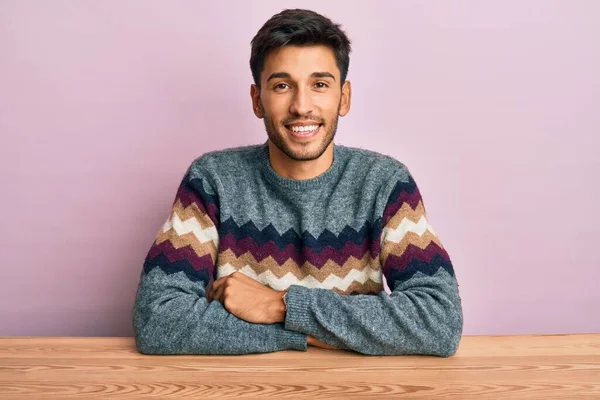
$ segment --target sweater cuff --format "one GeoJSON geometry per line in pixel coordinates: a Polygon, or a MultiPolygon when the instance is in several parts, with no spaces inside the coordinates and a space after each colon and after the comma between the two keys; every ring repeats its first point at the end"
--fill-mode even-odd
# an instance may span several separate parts
{"type": "Polygon", "coordinates": [[[303,286],[295,285],[290,285],[286,299],[287,307],[285,319],[285,329],[291,331],[300,332],[304,334],[310,334],[313,330],[310,328],[315,324],[311,317],[310,308],[312,290],[303,286]]]}
{"type": "Polygon", "coordinates": [[[305,334],[288,330],[283,329],[278,331],[276,335],[276,340],[283,345],[280,348],[287,349],[303,351],[307,351],[308,346],[307,341],[307,335],[305,334]]]}

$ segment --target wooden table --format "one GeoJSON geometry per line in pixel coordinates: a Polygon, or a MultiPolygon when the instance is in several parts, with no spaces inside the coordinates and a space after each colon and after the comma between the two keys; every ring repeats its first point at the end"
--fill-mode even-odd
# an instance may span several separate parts
{"type": "Polygon", "coordinates": [[[0,338],[0,399],[94,399],[251,398],[346,399],[350,398],[371,399],[387,396],[406,399],[569,399],[600,399],[600,334],[575,335],[499,336],[464,336],[456,356],[449,358],[414,356],[386,357],[364,356],[349,352],[324,350],[311,347],[308,352],[291,351],[243,356],[146,356],[136,353],[132,338],[0,338]]]}

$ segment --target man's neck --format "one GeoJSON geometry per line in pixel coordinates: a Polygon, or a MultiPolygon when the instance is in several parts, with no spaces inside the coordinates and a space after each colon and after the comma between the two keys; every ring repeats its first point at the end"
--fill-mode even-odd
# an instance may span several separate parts
{"type": "Polygon", "coordinates": [[[332,166],[334,155],[334,145],[333,140],[323,154],[318,159],[307,161],[297,161],[292,159],[281,151],[269,140],[268,142],[269,150],[269,157],[270,163],[274,171],[282,177],[297,180],[307,180],[319,176],[328,170],[332,166]]]}

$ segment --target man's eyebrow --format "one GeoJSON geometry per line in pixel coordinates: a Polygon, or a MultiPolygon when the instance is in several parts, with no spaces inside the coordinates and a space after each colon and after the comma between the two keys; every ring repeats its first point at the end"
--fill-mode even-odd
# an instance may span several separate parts
{"type": "MultiPolygon", "coordinates": [[[[291,77],[290,73],[284,72],[274,72],[276,73],[272,73],[267,79],[267,83],[269,80],[280,78],[290,79],[291,77]]],[[[336,80],[333,74],[332,74],[328,72],[313,72],[310,77],[317,78],[330,78],[334,80],[335,81],[336,80]]]]}
{"type": "Polygon", "coordinates": [[[328,72],[315,72],[311,74],[312,77],[319,78],[330,78],[334,80],[334,81],[336,80],[333,74],[332,74],[328,72]]]}
{"type": "Polygon", "coordinates": [[[268,77],[267,82],[272,79],[283,78],[287,78],[287,79],[291,78],[291,75],[289,73],[285,72],[277,72],[273,73],[268,77]]]}

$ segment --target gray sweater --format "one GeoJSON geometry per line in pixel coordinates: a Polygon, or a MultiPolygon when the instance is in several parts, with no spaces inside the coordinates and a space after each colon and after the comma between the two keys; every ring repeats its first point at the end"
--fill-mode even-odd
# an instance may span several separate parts
{"type": "Polygon", "coordinates": [[[206,153],[194,160],[184,175],[175,197],[170,214],[147,254],[142,270],[134,308],[134,328],[138,351],[147,354],[241,354],[269,352],[292,349],[306,351],[307,334],[339,348],[371,355],[399,355],[418,354],[448,357],[456,352],[462,334],[463,316],[457,281],[450,258],[427,219],[424,204],[414,179],[404,165],[391,157],[366,150],[334,145],[334,163],[325,173],[313,179],[298,181],[281,177],[271,168],[267,143],[206,153]],[[219,301],[207,302],[205,290],[212,281],[237,270],[275,290],[288,290],[285,323],[250,324],[228,312],[219,301]],[[389,295],[383,288],[384,279],[392,290],[389,295]]]}

